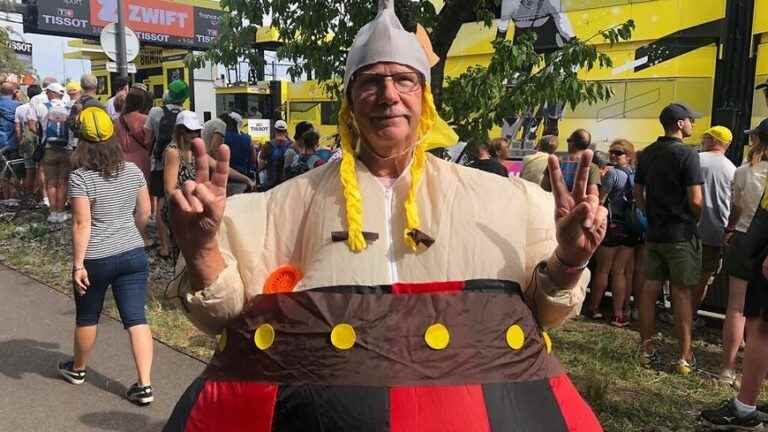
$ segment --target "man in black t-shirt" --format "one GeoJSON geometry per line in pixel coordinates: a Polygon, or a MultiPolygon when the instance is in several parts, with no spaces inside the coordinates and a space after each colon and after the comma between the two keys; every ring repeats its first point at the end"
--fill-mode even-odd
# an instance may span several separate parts
{"type": "Polygon", "coordinates": [[[478,151],[478,159],[468,166],[505,177],[509,176],[507,168],[503,165],[501,161],[507,158],[509,151],[509,146],[508,141],[504,138],[497,138],[488,143],[484,143],[479,146],[478,151]]]}
{"type": "Polygon", "coordinates": [[[681,352],[675,367],[679,373],[686,375],[696,368],[691,346],[691,330],[695,309],[702,292],[698,284],[701,273],[701,245],[697,233],[697,225],[703,206],[702,187],[703,182],[698,155],[693,148],[683,144],[682,139],[691,136],[694,120],[700,116],[681,103],[673,103],[664,108],[660,116],[660,121],[666,133],[643,151],[638,158],[634,195],[640,208],[645,208],[648,220],[647,247],[648,254],[646,263],[647,281],[640,295],[640,327],[643,363],[648,366],[658,364],[660,358],[654,349],[651,339],[655,333],[655,305],[663,281],[669,280],[676,326],[681,352]]]}

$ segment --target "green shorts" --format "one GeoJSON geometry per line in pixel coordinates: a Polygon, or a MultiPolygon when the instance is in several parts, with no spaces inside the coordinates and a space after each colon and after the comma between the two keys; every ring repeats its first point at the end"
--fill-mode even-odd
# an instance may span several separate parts
{"type": "Polygon", "coordinates": [[[668,280],[674,285],[694,286],[700,283],[702,268],[702,247],[699,239],[695,237],[687,241],[670,243],[648,243],[646,267],[648,281],[661,281],[668,280]]]}

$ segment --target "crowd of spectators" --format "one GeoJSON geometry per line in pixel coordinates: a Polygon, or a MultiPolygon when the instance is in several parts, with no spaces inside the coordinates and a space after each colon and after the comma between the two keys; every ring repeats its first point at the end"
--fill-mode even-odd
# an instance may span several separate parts
{"type": "MultiPolygon", "coordinates": [[[[185,109],[190,87],[183,81],[172,81],[160,107],[155,105],[145,85],[119,81],[114,95],[104,106],[97,98],[97,77],[87,74],[65,86],[50,77],[21,91],[17,83],[0,82],[0,149],[7,158],[24,162],[14,172],[22,182],[16,187],[50,207],[48,221],[54,225],[73,219],[73,279],[77,309],[74,359],[59,365],[59,372],[72,383],[83,383],[106,288],[111,286],[134,349],[138,378],[127,397],[140,405],[153,401],[150,379],[152,348],[151,335],[143,313],[148,272],[146,249],[158,245],[158,256],[175,260],[179,252],[169,228],[168,198],[188,180],[197,179],[197,163],[192,147],[198,136],[204,141],[207,158],[214,158],[220,145],[227,145],[231,153],[227,196],[267,190],[339,157],[338,152],[320,145],[320,132],[309,122],[299,122],[291,139],[285,120],[274,121],[272,139],[262,144],[252,142],[241,113],[229,110],[202,125],[195,112],[185,109]],[[158,238],[151,238],[146,227],[154,220],[158,238]]],[[[764,224],[768,223],[768,204],[763,198],[768,170],[768,118],[748,133],[750,145],[744,164],[737,168],[725,155],[734,136],[725,126],[713,126],[703,133],[700,153],[682,141],[692,135],[697,114],[681,103],[668,105],[658,117],[665,134],[640,152],[628,139],[616,138],[605,153],[595,152],[588,176],[588,188],[610,212],[607,233],[596,254],[590,296],[583,313],[592,320],[603,320],[604,294],[610,289],[612,300],[610,324],[621,328],[638,319],[640,332],[639,362],[648,367],[660,367],[662,355],[654,345],[657,305],[664,286],[668,283],[679,350],[674,356],[674,370],[684,376],[698,371],[692,344],[696,314],[716,275],[723,270],[728,276],[728,303],[723,329],[723,352],[719,381],[734,386],[741,382],[740,394],[717,409],[703,411],[702,417],[714,424],[747,426],[761,419],[755,403],[768,367],[768,335],[765,263],[764,224]],[[737,352],[747,339],[743,379],[737,378],[737,352]]],[[[558,136],[542,136],[533,154],[524,157],[520,177],[551,190],[548,161],[559,147],[558,136]]],[[[580,158],[594,147],[588,130],[578,128],[567,137],[567,152],[559,165],[567,188],[573,188],[580,158]]],[[[481,144],[472,167],[502,176],[511,175],[504,164],[510,153],[510,141],[500,138],[481,144]]],[[[6,199],[15,193],[5,177],[0,191],[6,199]]]]}
{"type": "Polygon", "coordinates": [[[151,384],[152,336],[144,314],[149,264],[147,250],[158,246],[158,257],[175,260],[178,253],[170,228],[167,198],[187,181],[196,179],[196,162],[192,152],[192,141],[202,136],[211,158],[220,145],[227,145],[231,151],[228,195],[266,190],[327,162],[332,154],[330,149],[319,147],[320,135],[310,122],[298,123],[293,140],[288,137],[288,124],[281,119],[274,123],[274,139],[262,144],[252,142],[241,113],[234,111],[224,113],[202,125],[195,112],[184,108],[190,92],[187,83],[180,80],[170,83],[161,105],[154,106],[154,99],[144,84],[115,79],[115,95],[102,105],[97,96],[98,80],[93,74],[84,74],[78,82],[71,81],[64,85],[51,76],[22,90],[18,83],[5,79],[0,85],[0,150],[13,172],[0,179],[0,199],[26,197],[48,208],[48,223],[59,224],[72,220],[72,280],[75,292],[76,315],[73,359],[59,363],[58,371],[69,383],[80,384],[85,381],[87,363],[93,348],[106,290],[111,287],[124,325],[130,338],[136,364],[137,382],[127,390],[126,398],[140,405],[151,403],[154,398],[151,384]],[[157,238],[152,238],[146,226],[154,222],[157,238]]]}
{"type": "MultiPolygon", "coordinates": [[[[717,381],[740,390],[737,396],[714,409],[704,410],[700,417],[710,425],[751,429],[765,422],[767,417],[756,405],[760,387],[768,371],[768,302],[765,293],[768,289],[768,237],[764,224],[768,223],[768,201],[764,197],[768,172],[768,118],[747,133],[750,145],[743,163],[738,169],[726,155],[733,138],[732,132],[724,126],[714,126],[703,132],[699,151],[682,141],[692,136],[695,120],[701,116],[683,104],[671,103],[658,116],[665,134],[639,152],[628,139],[618,138],[609,145],[607,158],[603,152],[594,151],[588,182],[590,190],[598,192],[600,202],[610,211],[606,237],[595,254],[589,300],[585,301],[584,314],[589,319],[603,321],[604,294],[610,288],[612,303],[609,324],[622,328],[637,320],[640,332],[639,362],[648,368],[662,369],[663,361],[655,342],[657,316],[664,299],[662,287],[668,287],[672,306],[672,319],[680,350],[672,356],[672,368],[677,374],[688,375],[700,371],[693,348],[694,326],[702,302],[718,274],[724,270],[728,278],[726,311],[722,334],[723,354],[717,381]],[[737,354],[740,348],[745,348],[742,379],[737,372],[737,354]]],[[[543,136],[534,153],[524,157],[520,176],[550,191],[548,160],[558,147],[557,136],[543,136]]],[[[577,128],[568,138],[567,155],[561,157],[560,169],[568,187],[573,189],[579,160],[584,152],[594,148],[589,131],[577,128]]],[[[469,166],[504,176],[508,175],[502,164],[508,149],[507,141],[500,138],[479,146],[478,159],[469,166]]]]}

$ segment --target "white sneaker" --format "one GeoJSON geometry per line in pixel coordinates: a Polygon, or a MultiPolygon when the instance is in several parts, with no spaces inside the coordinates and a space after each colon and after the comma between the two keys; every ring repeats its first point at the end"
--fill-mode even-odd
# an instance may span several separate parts
{"type": "Polygon", "coordinates": [[[54,211],[52,211],[47,218],[47,222],[52,223],[58,223],[59,221],[59,213],[54,211]]]}
{"type": "Polygon", "coordinates": [[[718,382],[724,385],[731,386],[729,387],[737,388],[740,384],[735,370],[731,369],[723,369],[720,373],[718,377],[718,382]]]}
{"type": "Polygon", "coordinates": [[[61,212],[59,218],[59,222],[65,222],[71,219],[72,217],[71,213],[64,211],[66,212],[61,212]]]}
{"type": "Polygon", "coordinates": [[[48,197],[44,197],[42,201],[43,205],[46,207],[50,207],[50,203],[48,197]]]}

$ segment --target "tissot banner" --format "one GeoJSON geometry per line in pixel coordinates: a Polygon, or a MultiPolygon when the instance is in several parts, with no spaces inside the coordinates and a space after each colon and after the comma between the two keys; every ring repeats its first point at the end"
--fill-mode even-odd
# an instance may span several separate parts
{"type": "MultiPolygon", "coordinates": [[[[137,35],[141,42],[155,45],[196,49],[206,49],[208,45],[218,34],[218,26],[222,11],[157,0],[125,0],[123,4],[126,23],[137,35]]],[[[37,16],[35,22],[25,27],[25,32],[52,34],[74,37],[97,38],[102,28],[108,24],[117,21],[117,0],[48,0],[37,3],[37,16]]]]}
{"type": "Polygon", "coordinates": [[[9,45],[14,51],[18,60],[22,62],[26,66],[28,70],[32,68],[32,51],[33,47],[31,43],[21,41],[9,40],[9,45]]]}

